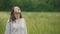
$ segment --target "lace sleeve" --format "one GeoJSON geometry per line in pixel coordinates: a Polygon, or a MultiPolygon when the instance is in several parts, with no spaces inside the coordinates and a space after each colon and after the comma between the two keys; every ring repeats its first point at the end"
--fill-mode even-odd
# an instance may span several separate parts
{"type": "Polygon", "coordinates": [[[22,19],[21,23],[22,21],[23,33],[26,34],[27,34],[27,29],[26,24],[24,19],[22,19]]]}
{"type": "Polygon", "coordinates": [[[11,33],[10,28],[10,26],[9,19],[6,24],[5,34],[10,34],[11,33]]]}

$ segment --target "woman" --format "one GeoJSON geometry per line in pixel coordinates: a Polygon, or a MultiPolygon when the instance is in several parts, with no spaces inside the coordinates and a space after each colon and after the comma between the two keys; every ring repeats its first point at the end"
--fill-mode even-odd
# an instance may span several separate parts
{"type": "Polygon", "coordinates": [[[5,34],[27,34],[27,30],[26,25],[24,18],[22,18],[21,11],[19,7],[18,6],[14,6],[16,7],[13,7],[10,17],[7,22],[6,27],[5,34]]]}

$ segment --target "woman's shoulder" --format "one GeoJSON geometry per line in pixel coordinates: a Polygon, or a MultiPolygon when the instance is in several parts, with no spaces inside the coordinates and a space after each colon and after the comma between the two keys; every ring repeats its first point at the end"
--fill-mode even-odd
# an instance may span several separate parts
{"type": "Polygon", "coordinates": [[[12,22],[12,20],[11,22],[9,18],[7,21],[8,24],[11,24],[12,22]]]}
{"type": "Polygon", "coordinates": [[[26,19],[22,18],[20,19],[23,21],[26,19]]]}
{"type": "Polygon", "coordinates": [[[25,23],[25,19],[23,18],[22,17],[20,21],[24,23],[25,23]]]}

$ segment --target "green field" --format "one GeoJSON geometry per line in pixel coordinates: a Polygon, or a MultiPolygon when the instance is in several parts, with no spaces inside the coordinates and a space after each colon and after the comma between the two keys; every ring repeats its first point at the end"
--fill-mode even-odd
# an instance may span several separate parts
{"type": "MultiPolygon", "coordinates": [[[[28,34],[60,34],[60,12],[22,12],[22,14],[25,19],[28,31],[28,34]]],[[[0,34],[4,34],[6,23],[9,17],[10,12],[0,12],[0,34]]]]}

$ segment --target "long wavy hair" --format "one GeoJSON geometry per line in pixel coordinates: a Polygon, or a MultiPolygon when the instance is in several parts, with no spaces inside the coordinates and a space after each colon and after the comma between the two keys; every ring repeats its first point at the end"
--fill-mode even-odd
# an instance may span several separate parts
{"type": "MultiPolygon", "coordinates": [[[[15,19],[14,12],[14,7],[16,7],[15,5],[12,9],[10,17],[10,21],[8,22],[13,21],[15,21],[16,17],[15,19]]],[[[20,11],[20,18],[22,18],[22,15],[20,11]]],[[[17,5],[17,7],[18,7],[18,6],[17,5]]]]}

